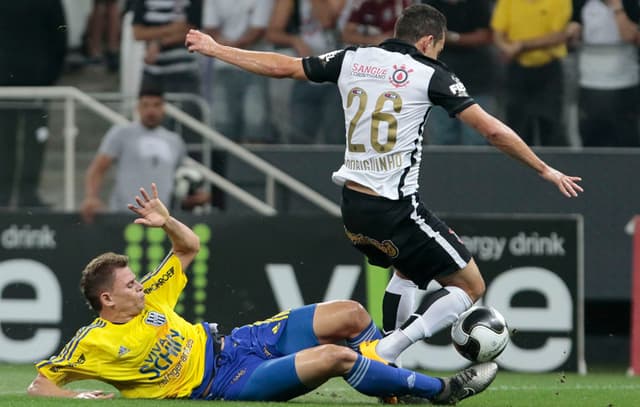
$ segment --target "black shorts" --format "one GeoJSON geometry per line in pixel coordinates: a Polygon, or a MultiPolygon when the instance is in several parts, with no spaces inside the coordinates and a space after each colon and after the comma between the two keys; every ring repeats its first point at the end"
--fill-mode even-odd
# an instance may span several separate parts
{"type": "Polygon", "coordinates": [[[423,289],[436,276],[449,274],[464,268],[471,259],[471,255],[455,232],[427,209],[416,194],[397,200],[363,194],[343,187],[341,209],[346,234],[353,245],[368,257],[369,264],[387,268],[392,266],[423,289]]]}

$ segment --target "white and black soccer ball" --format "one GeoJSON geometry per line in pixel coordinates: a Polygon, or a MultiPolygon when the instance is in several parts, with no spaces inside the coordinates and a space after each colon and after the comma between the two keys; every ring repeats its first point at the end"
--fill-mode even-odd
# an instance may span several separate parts
{"type": "Polygon", "coordinates": [[[456,322],[452,325],[451,336],[454,345],[456,349],[462,356],[471,361],[476,362],[483,362],[490,361],[498,357],[506,347],[510,338],[508,326],[503,316],[494,307],[480,306],[475,306],[466,311],[461,314],[456,322]]]}
{"type": "Polygon", "coordinates": [[[187,196],[193,194],[204,185],[204,178],[201,172],[193,167],[185,166],[181,166],[175,171],[174,188],[174,197],[180,202],[187,196]]]}

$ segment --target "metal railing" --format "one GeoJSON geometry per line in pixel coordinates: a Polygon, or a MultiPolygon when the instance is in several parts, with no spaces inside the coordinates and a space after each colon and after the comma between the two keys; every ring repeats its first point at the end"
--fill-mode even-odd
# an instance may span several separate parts
{"type": "MultiPolygon", "coordinates": [[[[272,216],[278,214],[275,208],[276,192],[275,183],[281,184],[335,217],[340,215],[339,206],[299,181],[197,120],[167,102],[165,111],[167,115],[201,135],[215,145],[265,174],[265,202],[259,199],[193,159],[187,158],[186,163],[197,168],[202,172],[205,179],[257,212],[263,215],[272,216]]],[[[62,99],[64,107],[63,134],[64,140],[64,211],[71,211],[75,209],[75,170],[76,139],[78,132],[76,124],[76,104],[79,103],[113,124],[125,124],[130,122],[127,118],[104,105],[94,98],[74,87],[62,86],[53,87],[0,87],[0,99],[62,99]]]]}

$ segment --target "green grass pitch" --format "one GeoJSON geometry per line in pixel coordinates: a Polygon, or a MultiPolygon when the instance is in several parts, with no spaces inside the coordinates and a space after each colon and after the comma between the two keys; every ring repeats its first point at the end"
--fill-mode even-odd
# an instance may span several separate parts
{"type": "MultiPolygon", "coordinates": [[[[640,377],[627,377],[623,368],[590,369],[589,374],[582,376],[571,373],[524,374],[501,371],[496,380],[488,390],[477,396],[463,401],[458,405],[472,407],[541,407],[636,407],[640,406],[640,377]]],[[[172,400],[130,400],[119,398],[105,401],[63,400],[33,398],[26,396],[25,389],[35,375],[35,369],[30,365],[20,365],[0,364],[0,407],[29,407],[81,405],[89,403],[93,405],[139,407],[204,405],[202,401],[172,400]]],[[[376,399],[364,396],[351,389],[341,379],[334,379],[305,396],[293,400],[289,404],[305,406],[379,406],[376,399]]],[[[99,389],[114,391],[110,386],[97,382],[85,381],[72,384],[71,388],[88,390],[99,389]]],[[[219,402],[204,402],[208,406],[236,405],[283,406],[283,403],[271,403],[219,402]]],[[[444,375],[440,371],[435,375],[444,375]]]]}

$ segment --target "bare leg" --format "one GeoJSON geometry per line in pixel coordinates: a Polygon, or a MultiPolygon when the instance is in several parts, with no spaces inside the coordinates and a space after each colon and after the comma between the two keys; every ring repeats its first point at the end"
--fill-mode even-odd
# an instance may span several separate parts
{"type": "Polygon", "coordinates": [[[472,258],[464,269],[444,277],[441,277],[436,279],[443,287],[450,286],[454,286],[458,287],[466,292],[474,303],[476,301],[485,293],[485,283],[474,259],[472,258]]]}
{"type": "Polygon", "coordinates": [[[310,389],[316,388],[324,383],[330,378],[345,375],[351,370],[357,358],[357,354],[349,349],[342,346],[329,344],[327,345],[322,345],[297,352],[295,359],[296,372],[302,383],[310,389]]]}
{"type": "Polygon", "coordinates": [[[371,324],[371,318],[362,305],[357,302],[349,300],[340,300],[321,303],[317,305],[313,321],[313,328],[320,344],[326,344],[335,343],[341,340],[353,338],[359,334],[371,324]]]}

